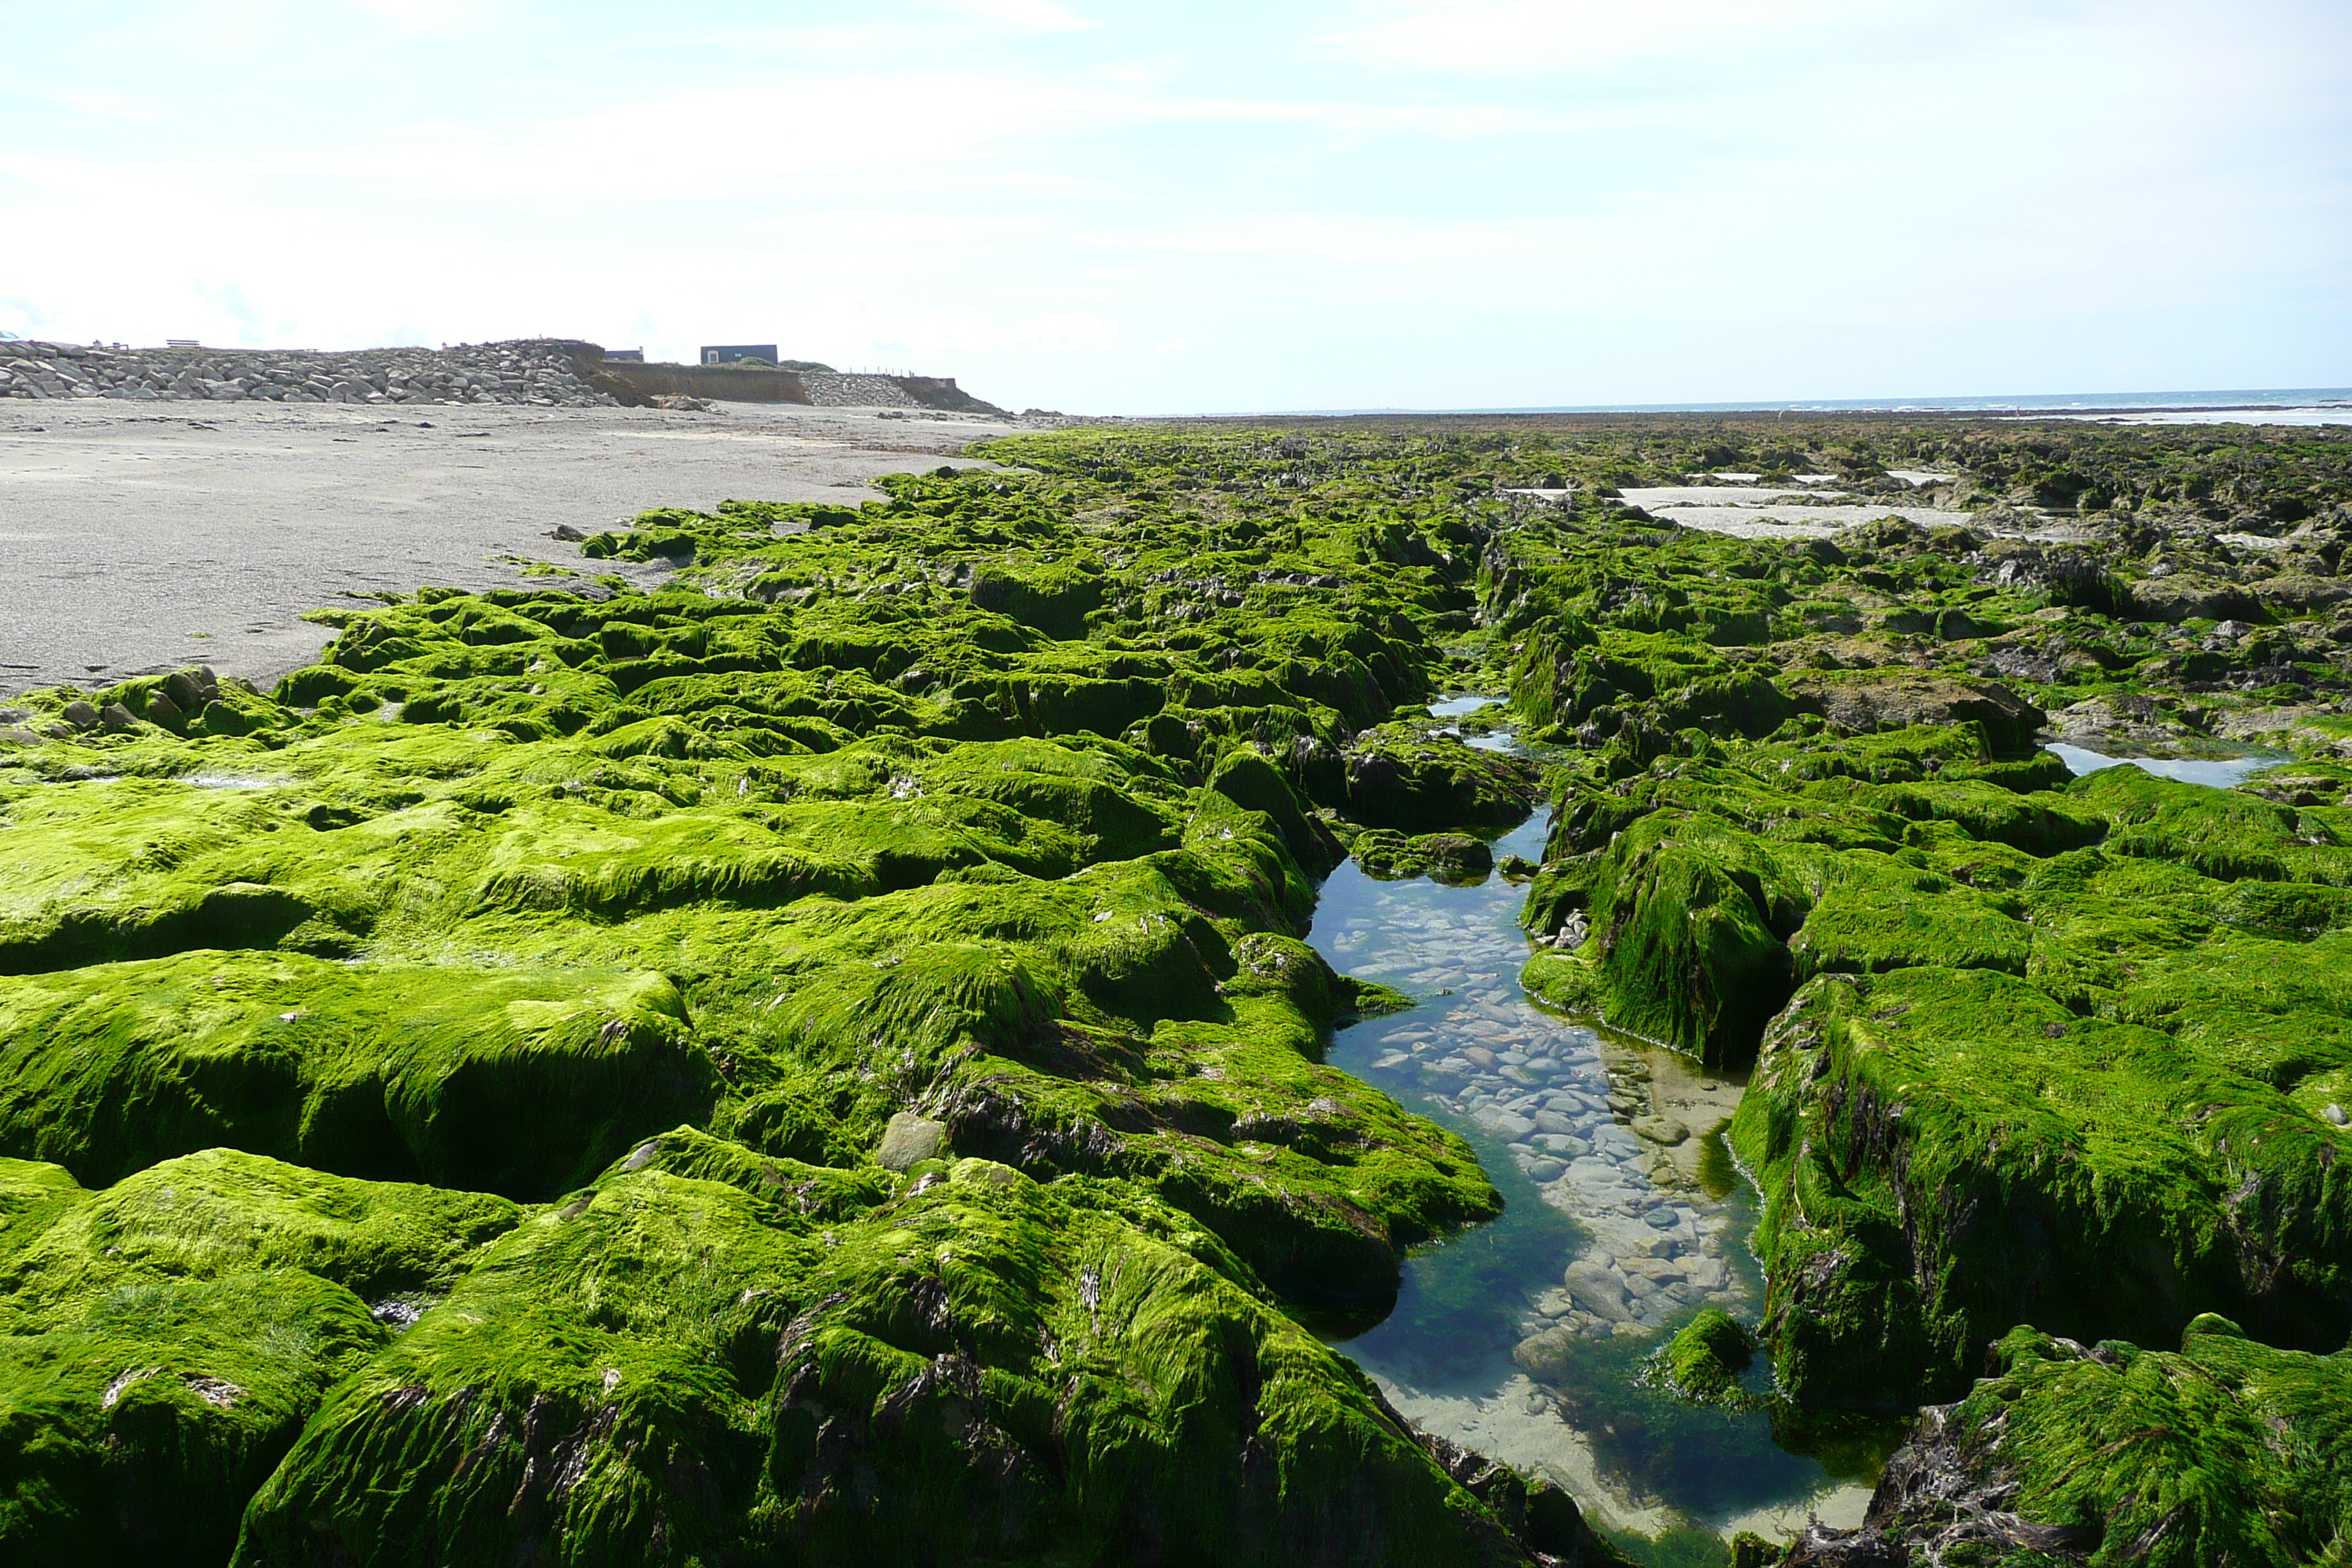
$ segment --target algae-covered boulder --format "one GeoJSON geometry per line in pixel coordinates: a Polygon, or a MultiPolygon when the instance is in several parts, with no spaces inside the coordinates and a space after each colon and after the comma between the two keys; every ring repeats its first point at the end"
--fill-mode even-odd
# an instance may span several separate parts
{"type": "Polygon", "coordinates": [[[352,967],[295,955],[199,951],[148,962],[0,980],[0,1150],[64,1164],[87,1182],[107,1183],[169,1156],[223,1143],[352,1174],[544,1197],[584,1180],[636,1136],[709,1111],[718,1080],[705,1055],[690,1042],[677,987],[659,974],[602,972],[352,967]]]}
{"type": "Polygon", "coordinates": [[[948,1177],[855,1219],[798,1221],[731,1185],[646,1169],[619,1174],[498,1242],[454,1293],[337,1391],[250,1507],[239,1563],[501,1562],[560,1552],[562,1560],[685,1563],[738,1552],[785,1561],[848,1562],[902,1555],[932,1562],[1225,1560],[1270,1563],[1520,1560],[1520,1551],[1425,1451],[1347,1362],[1250,1297],[1238,1262],[1172,1210],[1111,1188],[1066,1197],[1001,1165],[966,1159],[948,1177]]]}
{"type": "Polygon", "coordinates": [[[378,1351],[396,1325],[449,1288],[480,1246],[516,1222],[514,1206],[496,1198],[333,1178],[226,1150],[166,1162],[98,1194],[70,1189],[56,1168],[0,1164],[0,1192],[43,1191],[39,1205],[10,1205],[10,1250],[0,1267],[0,1546],[13,1562],[221,1563],[229,1557],[246,1501],[277,1465],[328,1391],[378,1351]]]}
{"type": "Polygon", "coordinates": [[[1864,732],[1918,725],[1978,724],[1995,752],[2014,753],[2029,750],[2044,717],[2040,710],[1998,681],[1958,681],[1937,677],[1912,676],[1886,677],[1874,673],[1852,678],[1814,678],[1795,683],[1794,695],[1800,708],[1822,714],[1841,730],[1864,732]]]}
{"type": "Polygon", "coordinates": [[[2167,1340],[2200,1311],[2223,1310],[2284,1342],[2324,1348],[2343,1342],[2352,1191],[2339,1177],[2343,1134],[2284,1095],[2153,1028],[2079,1017],[2023,980],[1993,971],[1915,966],[1875,977],[1817,979],[1775,1026],[1731,1134],[1769,1199],[1759,1242],[1773,1262],[1770,1347],[1784,1385],[1813,1400],[1872,1405],[1952,1388],[2004,1323],[2026,1321],[2074,1335],[2167,1340]]]}
{"type": "Polygon", "coordinates": [[[1460,834],[1436,834],[1408,837],[1391,830],[1373,829],[1359,834],[1349,845],[1349,854],[1368,875],[1386,879],[1426,875],[1454,885],[1475,885],[1485,880],[1496,865],[1491,847],[1486,841],[1460,834]]]}
{"type": "Polygon", "coordinates": [[[2228,1320],[2209,1316],[2191,1324],[2176,1353],[2109,1339],[2092,1346],[2021,1327],[1999,1342],[1994,1374],[1958,1404],[1927,1409],[1885,1469],[1860,1531],[1812,1531],[1787,1561],[1812,1568],[1858,1568],[1864,1563],[1973,1561],[2189,1568],[2222,1563],[2275,1568],[2329,1561],[2352,1532],[2352,1356],[2280,1350],[2247,1338],[2228,1320]]]}
{"type": "Polygon", "coordinates": [[[1517,758],[1469,746],[1450,735],[1426,739],[1400,725],[1361,735],[1346,756],[1346,813],[1364,826],[1412,833],[1462,826],[1514,827],[1532,811],[1537,798],[1533,768],[1517,758]]]}
{"type": "Polygon", "coordinates": [[[1712,1065],[1741,1063],[1751,1057],[1765,1023],[1788,997],[1796,966],[1787,942],[1811,907],[1803,879],[1769,846],[1725,830],[1719,820],[1660,811],[1635,818],[1626,829],[1612,833],[1606,850],[1579,864],[1571,873],[1539,882],[1529,900],[1528,920],[1555,930],[1573,918],[1583,935],[1559,955],[1539,955],[1524,975],[1530,989],[1564,1007],[1597,1015],[1617,1028],[1674,1045],[1712,1065]]]}
{"type": "Polygon", "coordinates": [[[1326,824],[1305,809],[1294,790],[1265,755],[1254,747],[1241,746],[1227,751],[1208,778],[1209,787],[1244,809],[1265,813],[1272,819],[1289,852],[1303,868],[1319,872],[1337,863],[1345,852],[1326,824]]]}
{"type": "Polygon", "coordinates": [[[2263,613],[2256,595],[2235,583],[2197,573],[2178,573],[2160,577],[2141,578],[2127,584],[2132,614],[2142,619],[2176,622],[2195,618],[2226,619],[2230,618],[2262,619],[2263,613]]]}
{"type": "Polygon", "coordinates": [[[1663,1371],[1678,1393],[1696,1403],[1715,1404],[1737,1401],[1741,1392],[1738,1378],[1753,1360],[1754,1342],[1745,1326],[1717,1308],[1706,1308],[1673,1336],[1662,1355],[1663,1371]]]}
{"type": "Polygon", "coordinates": [[[1104,589],[1100,572],[1090,573],[1077,568],[1034,564],[1020,568],[992,563],[976,569],[968,592],[974,607],[1000,614],[1055,637],[1066,638],[1082,635],[1084,617],[1103,604],[1104,589]]]}

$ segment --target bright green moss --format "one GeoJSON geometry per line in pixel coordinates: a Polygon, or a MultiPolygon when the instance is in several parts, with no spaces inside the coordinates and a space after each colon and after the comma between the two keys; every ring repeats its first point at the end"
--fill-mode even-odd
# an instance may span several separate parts
{"type": "Polygon", "coordinates": [[[832,1562],[909,1551],[936,1560],[1096,1561],[1106,1550],[1208,1551],[1243,1562],[1288,1563],[1303,1542],[1333,1541],[1469,1561],[1498,1558],[1498,1544],[1462,1555],[1464,1518],[1478,1505],[1441,1479],[1347,1363],[1229,1280],[1237,1267],[1177,1214],[1129,1193],[1108,1205],[1057,1195],[1002,1165],[970,1160],[846,1226],[774,1213],[739,1187],[646,1169],[606,1178],[593,1194],[522,1226],[492,1249],[446,1302],[336,1393],[252,1505],[239,1563],[306,1562],[322,1536],[352,1562],[498,1562],[553,1548],[567,1561],[688,1562],[721,1549],[832,1562]]]}
{"type": "Polygon", "coordinates": [[[2056,1562],[2179,1568],[2219,1563],[2280,1566],[2336,1561],[2352,1531],[2352,1357],[2278,1350],[2246,1338],[2229,1320],[2208,1315],[2190,1324],[2178,1352],[2144,1351],[2118,1339],[2091,1346],[2019,1327],[1999,1342],[1996,1372],[1958,1405],[1937,1412],[1918,1459],[1948,1477],[1938,1487],[1910,1489],[1887,1513],[1883,1531],[1917,1554],[1991,1565],[2056,1562]],[[2021,1525],[1997,1535],[1981,1526],[1988,1501],[2021,1525]]]}
{"type": "Polygon", "coordinates": [[[503,1200],[431,1188],[352,1182],[224,1150],[161,1163],[99,1194],[65,1193],[55,1168],[12,1166],[10,1190],[54,1194],[36,1211],[12,1204],[11,1230],[47,1218],[0,1263],[0,1543],[19,1562],[219,1563],[230,1552],[246,1498],[270,1474],[329,1387],[363,1364],[388,1338],[379,1317],[396,1323],[447,1290],[482,1247],[520,1217],[503,1200]]]}
{"type": "Polygon", "coordinates": [[[1661,1372],[1682,1396],[1700,1404],[1735,1403],[1743,1395],[1738,1378],[1753,1360],[1754,1342],[1745,1326],[1718,1309],[1707,1308],[1675,1334],[1662,1353],[1661,1372]]]}
{"type": "Polygon", "coordinates": [[[347,1173],[540,1196],[565,1190],[600,1167],[631,1138],[708,1110],[719,1087],[706,1057],[688,1043],[683,999],[666,977],[641,973],[344,966],[299,955],[196,951],[164,959],[0,980],[0,1143],[102,1184],[173,1156],[224,1143],[347,1173]]]}
{"type": "MultiPolygon", "coordinates": [[[[1532,771],[1408,717],[1456,667],[1433,638],[1467,611],[1477,533],[1451,524],[1241,531],[1206,549],[1190,515],[1097,519],[1094,481],[930,477],[861,510],[740,506],[656,515],[590,552],[688,565],[660,591],[425,592],[377,610],[341,613],[328,656],[266,697],[226,689],[173,718],[163,679],[113,693],[143,720],[121,734],[62,732],[0,775],[0,1150],[56,1161],[104,1195],[21,1167],[7,1213],[29,1256],[162,1173],[265,1154],[325,1171],[553,1201],[453,1272],[401,1271],[395,1238],[351,1243],[376,1269],[272,1243],[241,1267],[356,1326],[310,1360],[217,1374],[276,1394],[252,1440],[203,1437],[226,1511],[257,1487],[246,1559],[309,1561],[323,1539],[359,1562],[680,1560],[754,1552],[1089,1560],[1139,1531],[1258,1562],[1354,1541],[1457,1562],[1516,1552],[1492,1514],[1281,1309],[1369,1321],[1392,1301],[1402,1247],[1493,1215],[1499,1202],[1466,1146],[1319,1060],[1329,1028],[1362,999],[1297,939],[1340,843],[1327,813],[1444,831],[1514,824],[1533,805],[1532,771]],[[898,1178],[871,1163],[887,1122],[908,1111],[944,1125],[944,1159],[898,1178]],[[777,1347],[796,1322],[823,1352],[778,1383],[777,1347]],[[930,1321],[923,1278],[952,1280],[953,1320],[930,1321]]],[[[64,1318],[26,1324],[28,1400],[82,1410],[64,1318]]],[[[156,1319],[156,1364],[216,1361],[184,1313],[156,1319]]],[[[151,1268],[119,1248],[90,1267],[100,1279],[151,1268]]],[[[70,1507],[23,1537],[55,1548],[70,1507]]]]}
{"type": "MultiPolygon", "coordinates": [[[[1688,533],[1607,503],[1606,488],[1738,463],[1877,487],[1886,461],[1963,462],[2002,493],[2190,501],[2242,453],[2174,465],[2156,437],[1852,430],[1817,452],[1760,437],[1228,427],[1069,431],[993,446],[1026,473],[903,477],[859,509],[741,503],[651,514],[586,552],[679,565],[658,591],[572,577],[335,613],[329,654],[267,696],[184,671],[116,687],[129,730],[73,731],[64,693],[36,693],[0,780],[0,1152],[58,1162],[0,1167],[0,1268],[26,1268],[5,1429],[58,1462],[25,1484],[20,1540],[79,1558],[158,1549],[140,1501],[210,1477],[191,1559],[217,1562],[248,1494],[247,1562],[357,1561],[1073,1560],[1156,1552],[1258,1561],[1504,1561],[1533,1541],[1534,1500],[1417,1442],[1284,1309],[1363,1321],[1387,1310],[1402,1247],[1496,1212],[1468,1148],[1319,1059],[1333,1024],[1380,1003],[1297,942],[1342,841],[1386,864],[1454,863],[1537,803],[1531,768],[1446,734],[1423,706],[1447,690],[1497,690],[1558,754],[1558,822],[1528,904],[1532,988],[1725,1065],[1762,1053],[1738,1142],[1767,1193],[1768,1352],[1798,1399],[1884,1405],[1957,1384],[2018,1319],[2158,1341],[2213,1307],[2298,1344],[2343,1336],[2347,1051],[2340,786],[2217,795],[2119,772],[2077,783],[2029,744],[2039,716],[2093,694],[2185,714],[2165,681],[2298,693],[2333,676],[2281,626],[2224,655],[2118,616],[2253,569],[2132,538],[2075,555],[1894,522],[1804,546],[1688,533]],[[551,1200],[478,1234],[412,1196],[429,1244],[367,1219],[346,1239],[278,1189],[314,1181],[355,1214],[377,1202],[323,1170],[551,1200]],[[99,1220],[262,1153],[316,1169],[230,1182],[219,1202],[90,1253],[99,1220]],[[941,1156],[898,1176],[871,1160],[893,1116],[940,1125],[941,1156]],[[113,1447],[115,1410],[153,1410],[157,1447],[113,1447]],[[151,1303],[117,1332],[90,1303],[121,1286],[151,1303]],[[1581,488],[1558,504],[1507,492],[1568,475],[1581,488]]],[[[2263,456],[2308,517],[2338,470],[2301,447],[2263,456]]]]}

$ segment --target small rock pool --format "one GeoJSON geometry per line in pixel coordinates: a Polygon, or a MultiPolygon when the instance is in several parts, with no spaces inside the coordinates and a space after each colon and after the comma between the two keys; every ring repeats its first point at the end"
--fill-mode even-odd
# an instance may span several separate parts
{"type": "Polygon", "coordinates": [[[2080,776],[2114,766],[2132,765],[2160,777],[2219,788],[2233,788],[2252,773],[2294,760],[2284,753],[2263,752],[2231,757],[2159,758],[2137,755],[2117,756],[2063,742],[2052,742],[2044,748],[2059,756],[2074,774],[2080,776]]]}
{"type": "MultiPolygon", "coordinates": [[[[1309,940],[1340,972],[1385,983],[1420,1000],[1412,1010],[1341,1030],[1328,1058],[1467,1138],[1507,1201],[1502,1217],[1411,1258],[1395,1312],[1343,1347],[1422,1427],[1559,1481],[1635,1555],[1658,1563],[1722,1559],[1719,1540],[1745,1528],[1770,1536],[1801,1528],[1810,1517],[1845,1527],[1859,1523],[1881,1449],[1831,1463],[1780,1447],[1768,1416],[1696,1408],[1645,1384],[1645,1360],[1703,1306],[1717,1305],[1753,1324],[1761,1308],[1761,1276],[1746,1244],[1756,1209],[1717,1131],[1738,1102],[1739,1081],[1700,1072],[1674,1052],[1622,1042],[1537,1008],[1517,982],[1530,948],[1517,922],[1524,889],[1496,876],[1476,888],[1369,878],[1349,861],[1325,883],[1309,940]]],[[[1496,852],[1542,859],[1546,816],[1541,813],[1496,844],[1496,852]]]]}

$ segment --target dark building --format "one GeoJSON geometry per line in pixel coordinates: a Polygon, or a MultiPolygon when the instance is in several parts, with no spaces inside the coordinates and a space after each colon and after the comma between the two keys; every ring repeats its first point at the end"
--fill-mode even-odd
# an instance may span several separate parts
{"type": "Polygon", "coordinates": [[[646,363],[642,348],[633,349],[607,349],[604,351],[603,358],[608,362],[640,363],[646,363]]]}
{"type": "Polygon", "coordinates": [[[700,350],[701,363],[706,365],[736,363],[756,359],[772,365],[778,358],[778,347],[774,344],[704,345],[700,350]]]}

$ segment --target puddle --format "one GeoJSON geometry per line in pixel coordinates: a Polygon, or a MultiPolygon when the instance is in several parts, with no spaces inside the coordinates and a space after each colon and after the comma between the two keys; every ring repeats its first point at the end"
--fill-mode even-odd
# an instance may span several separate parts
{"type": "Polygon", "coordinates": [[[1827,537],[1842,531],[1893,516],[1929,528],[1968,523],[1969,514],[1937,509],[1898,505],[1832,505],[1778,504],[1759,506],[1675,503],[1645,508],[1652,515],[1685,527],[1746,537],[1789,538],[1827,537]]]}
{"type": "MultiPolygon", "coordinates": [[[[1701,1072],[1673,1052],[1625,1043],[1538,1009],[1517,984],[1530,946],[1517,922],[1525,889],[1496,877],[1473,888],[1369,879],[1349,862],[1325,882],[1309,941],[1340,971],[1386,983],[1423,1000],[1411,1011],[1343,1030],[1328,1058],[1468,1139],[1507,1202],[1498,1220],[1412,1258],[1394,1313],[1344,1346],[1403,1413],[1426,1429],[1559,1481],[1601,1526],[1654,1538],[1677,1530],[1794,1531],[1812,1517],[1845,1527],[1860,1523],[1877,1454],[1835,1475],[1820,1460],[1780,1447],[1768,1416],[1698,1409],[1642,1385],[1643,1362],[1702,1306],[1718,1306],[1752,1323],[1761,1308],[1761,1277],[1747,1244],[1756,1213],[1716,1132],[1738,1102],[1738,1081],[1701,1072]]],[[[1496,853],[1542,858],[1545,813],[1497,841],[1496,853]]],[[[1655,1548],[1662,1554],[1687,1548],[1687,1533],[1655,1548]]]]}
{"type": "Polygon", "coordinates": [[[1841,500],[1850,493],[1843,490],[1824,490],[1794,481],[1776,487],[1733,486],[1729,485],[1638,487],[1622,489],[1620,495],[1626,504],[1656,512],[1663,507],[1688,505],[1710,509],[1729,508],[1746,510],[1769,507],[1775,503],[1807,508],[1814,499],[1841,500]]]}
{"type": "Polygon", "coordinates": [[[2052,742],[2044,748],[2058,755],[2077,777],[2109,767],[2129,764],[2160,777],[2217,788],[2233,788],[2251,773],[2294,760],[2282,753],[2265,752],[2226,758],[2179,758],[2125,757],[2109,755],[2071,744],[2052,742]]]}

